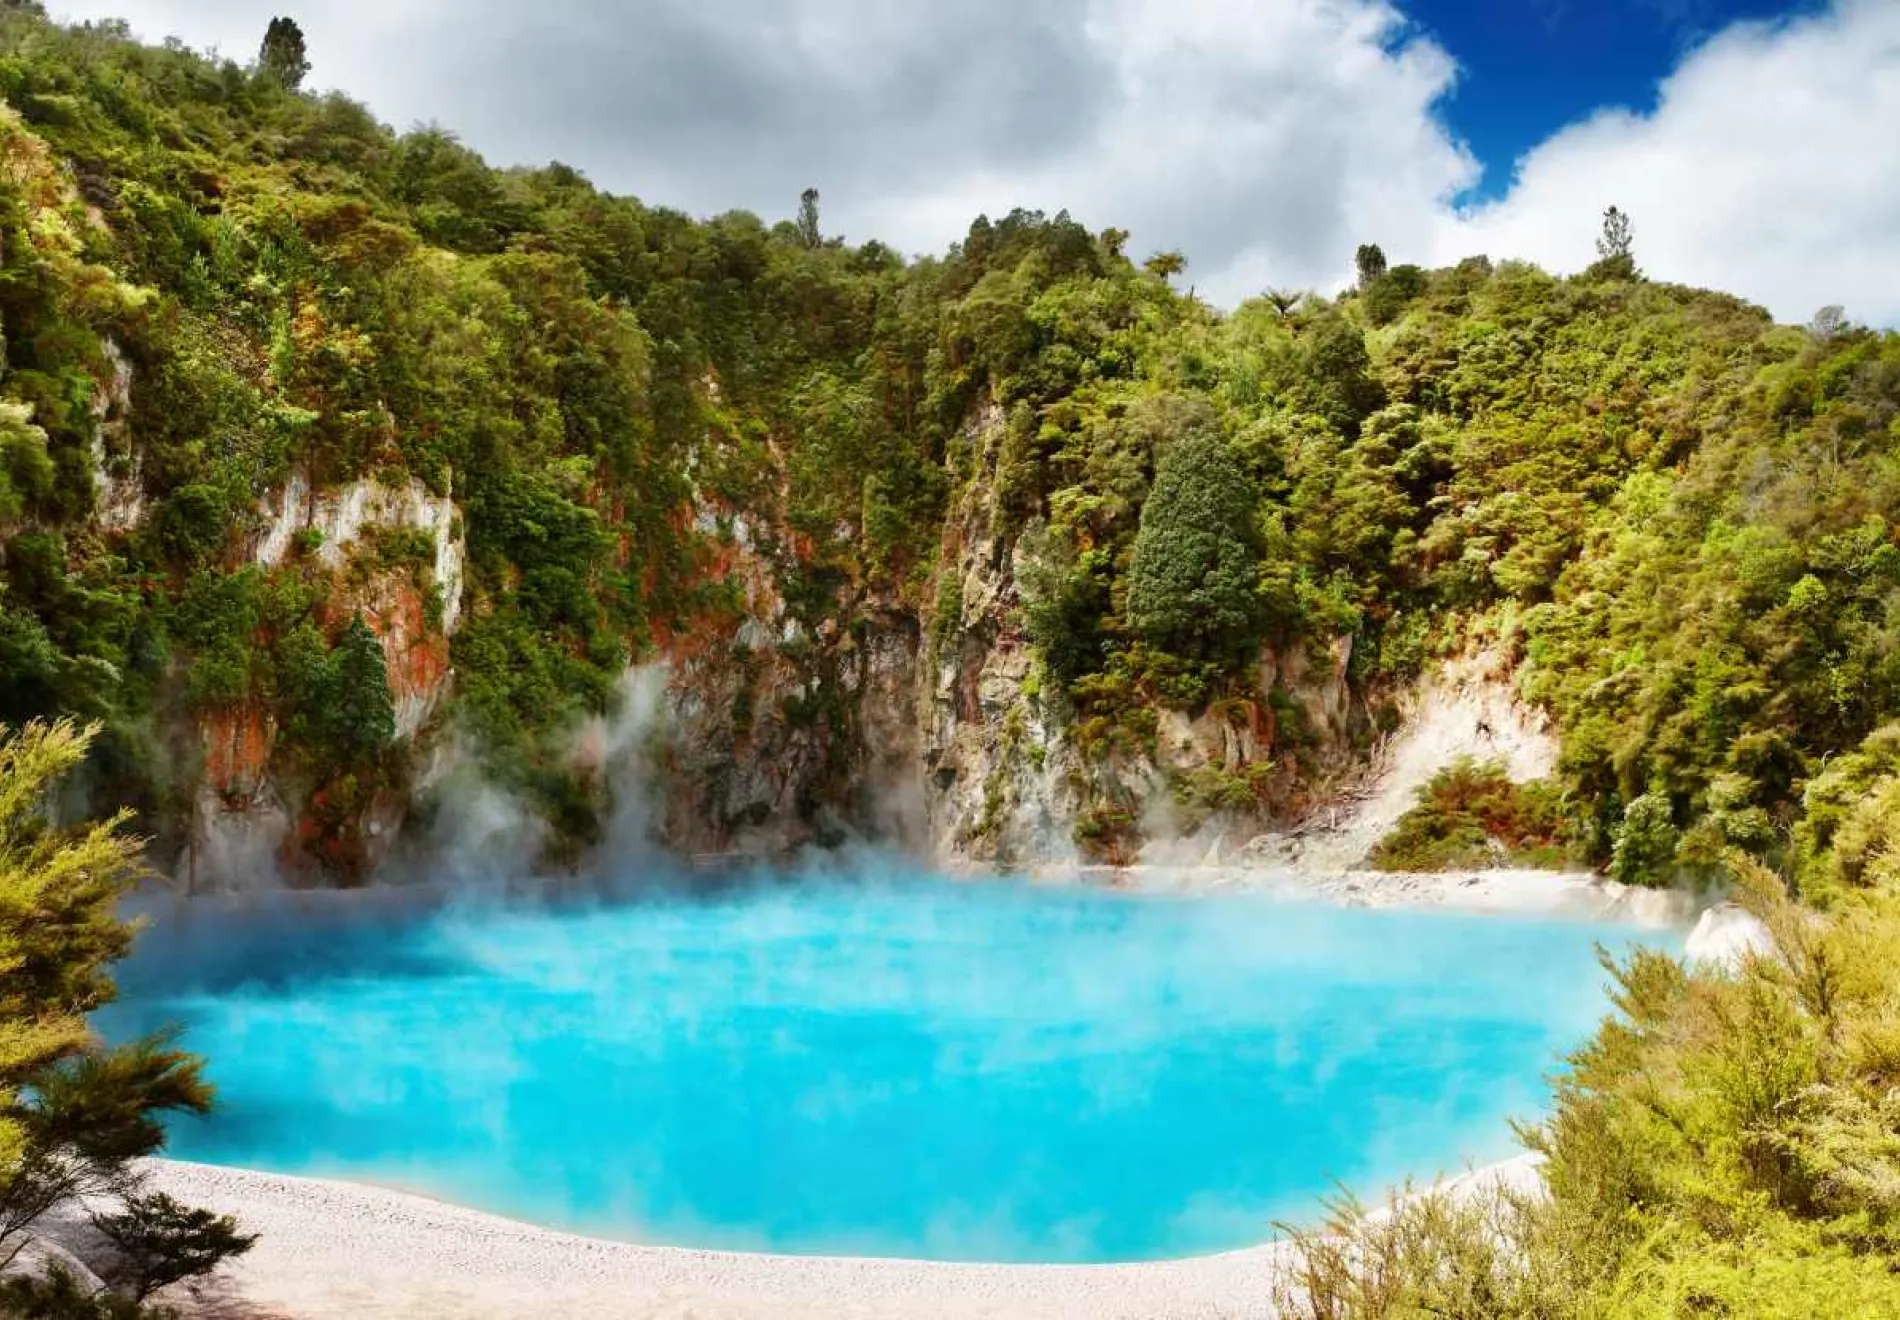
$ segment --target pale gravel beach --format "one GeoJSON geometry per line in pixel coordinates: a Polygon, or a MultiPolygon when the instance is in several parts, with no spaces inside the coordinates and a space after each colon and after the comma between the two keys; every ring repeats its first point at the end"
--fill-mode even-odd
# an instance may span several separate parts
{"type": "Polygon", "coordinates": [[[1468,913],[1626,922],[1644,928],[1690,927],[1698,913],[1699,901],[1689,893],[1628,886],[1589,873],[1517,869],[1423,873],[1395,873],[1358,870],[1317,874],[1279,867],[1240,864],[1227,865],[1048,868],[1031,876],[1038,883],[1083,883],[1137,893],[1190,896],[1248,893],[1290,901],[1322,901],[1350,907],[1389,908],[1437,908],[1468,913]]]}
{"type": "MultiPolygon", "coordinates": [[[[434,1320],[498,1320],[528,1316],[581,1320],[773,1320],[779,1316],[858,1320],[1271,1320],[1273,1284],[1289,1255],[1281,1242],[1210,1256],[1149,1264],[1072,1266],[946,1264],[905,1260],[757,1255],[643,1246],[560,1233],[380,1187],[154,1159],[144,1165],[154,1187],[187,1202],[235,1215],[261,1237],[256,1247],[195,1296],[179,1288],[163,1299],[197,1320],[434,1320]]],[[[1525,1156],[1452,1180],[1451,1189],[1466,1190],[1499,1181],[1520,1189],[1536,1186],[1533,1157],[1525,1156]]]]}

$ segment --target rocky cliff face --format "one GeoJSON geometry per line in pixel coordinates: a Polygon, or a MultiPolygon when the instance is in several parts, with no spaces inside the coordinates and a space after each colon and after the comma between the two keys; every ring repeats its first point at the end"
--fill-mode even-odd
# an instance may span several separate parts
{"type": "Polygon", "coordinates": [[[443,697],[448,677],[448,644],[462,617],[466,552],[450,492],[436,495],[414,476],[392,486],[367,478],[334,489],[313,493],[307,474],[294,471],[274,500],[265,503],[266,516],[252,552],[253,562],[270,568],[283,564],[298,545],[308,546],[315,561],[334,574],[347,576],[334,611],[361,610],[384,645],[399,739],[414,738],[443,697]],[[349,576],[349,570],[363,561],[355,552],[374,534],[389,531],[413,531],[427,538],[430,553],[423,580],[401,568],[375,567],[349,576]]]}
{"type": "MultiPolygon", "coordinates": [[[[1021,620],[1018,540],[995,530],[991,476],[1004,422],[993,407],[974,415],[965,437],[979,461],[944,528],[935,615],[884,590],[842,583],[821,618],[788,605],[791,583],[804,569],[796,538],[770,510],[695,509],[700,579],[726,585],[719,602],[655,637],[658,706],[638,746],[603,751],[577,730],[575,764],[585,770],[605,754],[637,758],[646,806],[641,828],[679,856],[769,855],[852,840],[894,843],[949,867],[1010,868],[1143,860],[1193,863],[1228,856],[1274,821],[1304,811],[1314,766],[1351,758],[1347,639],[1320,654],[1262,649],[1254,697],[1193,713],[1157,708],[1147,737],[1095,736],[1045,683],[1021,620]]],[[[449,642],[468,608],[464,545],[453,495],[409,478],[318,488],[299,470],[259,502],[246,557],[265,570],[301,562],[330,576],[329,623],[360,613],[382,643],[399,746],[425,783],[467,750],[441,736],[454,722],[449,642]],[[409,560],[391,565],[375,551],[389,533],[408,536],[409,560]]],[[[264,708],[243,704],[200,713],[201,764],[181,871],[199,888],[243,887],[279,875],[364,874],[390,853],[412,805],[398,788],[345,802],[285,781],[277,768],[279,731],[264,708]]],[[[98,525],[113,534],[138,525],[137,449],[118,425],[132,381],[121,363],[101,393],[98,525]]]]}
{"type": "Polygon", "coordinates": [[[102,341],[109,373],[100,381],[93,400],[94,438],[90,455],[96,500],[96,518],[102,531],[121,534],[136,527],[146,515],[141,483],[143,460],[129,433],[127,419],[131,406],[132,368],[117,343],[109,338],[102,341]]]}
{"type": "MultiPolygon", "coordinates": [[[[943,651],[930,673],[923,746],[924,788],[931,855],[942,864],[1003,868],[1153,862],[1184,864],[1224,860],[1275,823],[1298,817],[1313,805],[1315,769],[1349,762],[1352,758],[1344,645],[1326,665],[1262,650],[1258,701],[1200,711],[1156,710],[1152,738],[1090,740],[1058,697],[1046,695],[1037,679],[1033,650],[1018,626],[995,625],[995,613],[979,612],[943,651]],[[1299,734],[1276,725],[1274,695],[1283,706],[1303,713],[1299,734]]],[[[966,578],[966,603],[971,586],[995,587],[980,571],[966,578]]]]}
{"type": "MultiPolygon", "coordinates": [[[[280,490],[260,502],[249,559],[263,568],[275,568],[302,554],[331,577],[332,589],[325,610],[329,624],[358,613],[381,641],[398,742],[414,749],[450,688],[449,640],[462,617],[466,550],[450,493],[435,494],[414,477],[390,486],[368,478],[327,490],[314,490],[306,474],[294,471],[280,490]],[[383,532],[417,533],[429,544],[426,563],[388,564],[365,552],[370,541],[383,532]]],[[[201,713],[202,775],[193,802],[188,847],[178,866],[194,888],[243,888],[290,873],[337,872],[361,874],[374,868],[396,840],[409,805],[400,792],[385,789],[363,802],[338,803],[332,795],[292,791],[273,768],[278,732],[267,711],[243,703],[201,713]]],[[[101,502],[100,522],[111,529],[111,503],[101,502]]]]}
{"type": "Polygon", "coordinates": [[[749,516],[706,519],[715,547],[704,570],[707,577],[737,585],[737,610],[708,611],[658,641],[669,674],[658,767],[665,784],[659,834],[680,853],[775,852],[805,844],[831,826],[816,796],[830,764],[847,752],[840,727],[821,718],[820,691],[840,683],[840,640],[836,632],[811,631],[788,614],[773,561],[749,516]]]}
{"type": "Polygon", "coordinates": [[[705,611],[684,629],[656,639],[668,676],[655,769],[662,806],[656,832],[662,842],[680,854],[776,854],[803,846],[872,838],[917,844],[921,795],[915,686],[921,633],[915,614],[886,597],[844,590],[835,618],[805,619],[787,607],[785,574],[797,568],[785,555],[790,538],[755,515],[707,515],[705,521],[715,547],[702,571],[707,578],[736,585],[738,609],[705,611]]]}
{"type": "Polygon", "coordinates": [[[1069,860],[1075,855],[1074,824],[1083,807],[1084,771],[1033,680],[1034,655],[1021,625],[1013,543],[995,534],[991,495],[1004,417],[993,407],[974,418],[966,437],[980,467],[947,522],[940,557],[939,599],[955,602],[955,610],[938,614],[931,666],[919,676],[923,687],[922,780],[929,849],[939,861],[1004,866],[1069,860]]]}
{"type": "Polygon", "coordinates": [[[967,438],[980,466],[946,527],[940,562],[956,612],[943,618],[922,679],[922,777],[928,849],[939,863],[1000,867],[1062,866],[1069,863],[1215,859],[1250,839],[1275,817],[1306,808],[1303,788],[1314,765],[1351,757],[1349,639],[1342,639],[1317,661],[1303,649],[1261,649],[1254,700],[1216,705],[1196,714],[1155,708],[1152,737],[1100,736],[1044,683],[1021,621],[1020,542],[997,535],[991,492],[1004,418],[994,408],[977,415],[967,438]]]}

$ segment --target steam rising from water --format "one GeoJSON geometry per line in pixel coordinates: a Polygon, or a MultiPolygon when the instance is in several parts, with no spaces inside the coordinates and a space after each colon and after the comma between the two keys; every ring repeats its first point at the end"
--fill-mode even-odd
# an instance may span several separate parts
{"type": "Polygon", "coordinates": [[[396,1183],[518,1217],[604,1234],[700,1246],[1034,1260],[1136,1259],[1234,1247],[1263,1239],[1273,1217],[1305,1215],[1336,1177],[1361,1190],[1511,1153],[1503,1119],[1539,1108],[1545,1073],[1604,1007],[1591,943],[1639,938],[1624,928],[1303,905],[1250,896],[1177,900],[939,881],[885,858],[848,875],[767,877],[712,893],[669,888],[636,866],[621,877],[644,901],[568,898],[535,907],[440,894],[288,895],[239,911],[198,904],[159,924],[125,975],[126,1000],[102,1018],[116,1035],[179,1019],[223,1091],[222,1114],[175,1130],[174,1152],[188,1158],[396,1183]]]}
{"type": "MultiPolygon", "coordinates": [[[[533,807],[486,776],[473,749],[453,739],[439,756],[437,769],[424,777],[423,792],[431,808],[430,819],[379,879],[450,883],[463,895],[493,895],[522,886],[537,871],[549,840],[549,826],[533,807]]],[[[651,755],[665,733],[667,669],[662,663],[628,669],[621,678],[613,712],[585,720],[565,736],[565,755],[570,767],[599,781],[609,803],[603,839],[589,867],[603,875],[624,877],[666,866],[652,836],[660,812],[651,755]]]]}

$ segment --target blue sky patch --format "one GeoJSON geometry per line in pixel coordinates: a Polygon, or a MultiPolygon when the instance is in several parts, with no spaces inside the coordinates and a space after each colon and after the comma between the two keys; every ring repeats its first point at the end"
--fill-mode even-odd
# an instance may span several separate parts
{"type": "Polygon", "coordinates": [[[1736,20],[1775,20],[1823,8],[1807,0],[1400,0],[1401,9],[1450,53],[1460,66],[1461,78],[1440,111],[1485,167],[1482,181],[1462,201],[1489,200],[1507,193],[1518,159],[1552,134],[1603,106],[1623,106],[1643,113],[1654,108],[1658,87],[1686,51],[1736,20]]]}

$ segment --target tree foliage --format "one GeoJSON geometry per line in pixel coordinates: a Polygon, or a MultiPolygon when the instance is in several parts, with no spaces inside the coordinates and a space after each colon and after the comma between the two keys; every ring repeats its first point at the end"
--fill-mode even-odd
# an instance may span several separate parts
{"type": "Polygon", "coordinates": [[[1367,243],[1359,246],[1355,255],[1355,264],[1360,290],[1366,290],[1387,272],[1387,259],[1382,249],[1376,244],[1367,243]]]}
{"type": "Polygon", "coordinates": [[[1076,736],[1109,757],[1140,749],[1161,705],[1217,702],[1253,721],[1288,775],[1310,774],[1291,693],[1260,690],[1253,641],[1283,657],[1350,651],[1344,736],[1369,743],[1397,686],[1470,632],[1498,641],[1564,740],[1558,777],[1589,860],[1634,877],[1698,876],[1728,846],[1796,867],[1816,890],[1857,884],[1888,865],[1874,816],[1809,789],[1900,714],[1900,632],[1889,603],[1900,582],[1900,339],[1829,316],[1793,328],[1732,297],[1641,279],[1621,212],[1598,265],[1573,279],[1481,256],[1435,271],[1368,260],[1360,285],[1336,298],[1276,289],[1223,315],[1174,285],[1180,253],[1132,262],[1123,230],[1091,231],[1063,212],[980,217],[947,253],[921,260],[821,236],[814,201],[777,225],[740,212],[700,220],[600,191],[569,165],[498,171],[440,126],[394,135],[347,98],[300,95],[237,66],[100,27],[64,28],[17,8],[0,13],[0,152],[9,168],[0,201],[0,716],[101,719],[91,788],[169,846],[183,837],[169,730],[248,717],[276,730],[272,772],[317,786],[348,769],[363,797],[396,772],[370,646],[351,621],[398,627],[410,603],[369,598],[365,575],[409,575],[425,619],[444,616],[430,557],[367,541],[255,562],[261,500],[296,473],[320,486],[362,479],[451,493],[469,556],[446,717],[473,731],[495,774],[556,804],[575,798],[557,732],[611,704],[623,667],[664,647],[736,637],[747,605],[727,572],[743,544],[799,626],[776,651],[847,741],[854,647],[890,620],[994,635],[1022,623],[1076,736]],[[1156,477],[1189,434],[1225,444],[1216,523],[1184,529],[1156,477]],[[1811,799],[1861,843],[1823,876],[1798,856],[1811,799]],[[964,603],[962,573],[979,557],[1004,581],[964,603]],[[105,497],[140,514],[107,526],[105,497]]]}
{"type": "Polygon", "coordinates": [[[163,1192],[132,1191],[123,1196],[115,1210],[93,1213],[91,1221],[114,1255],[106,1270],[107,1282],[135,1302],[143,1302],[153,1293],[171,1284],[208,1275],[227,1261],[248,1251],[257,1237],[239,1232],[234,1218],[184,1206],[163,1192]]]}
{"type": "Polygon", "coordinates": [[[84,1015],[110,1000],[114,989],[107,969],[128,947],[132,929],[118,917],[116,908],[139,872],[139,843],[123,833],[124,816],[70,830],[52,822],[54,790],[81,762],[97,730],[62,722],[0,731],[0,1258],[8,1257],[45,1216],[99,1197],[125,1197],[123,1214],[108,1213],[104,1221],[138,1242],[136,1278],[129,1285],[138,1298],[164,1281],[204,1273],[246,1243],[225,1223],[143,1196],[131,1162],[161,1147],[165,1115],[206,1111],[211,1097],[194,1061],[161,1037],[116,1047],[104,1045],[89,1030],[84,1015]]]}
{"type": "Polygon", "coordinates": [[[1223,439],[1208,431],[1193,431],[1175,441],[1161,457],[1152,492],[1143,504],[1129,572],[1128,619],[1135,632],[1153,646],[1185,657],[1222,660],[1243,651],[1260,637],[1261,613],[1255,591],[1259,569],[1244,471],[1223,439]]]}
{"type": "Polygon", "coordinates": [[[1179,251],[1170,250],[1152,254],[1144,264],[1144,268],[1152,274],[1164,280],[1171,279],[1185,270],[1187,265],[1187,257],[1179,251]]]}
{"type": "Polygon", "coordinates": [[[1760,1319],[1900,1316],[1900,1280],[1892,1266],[1900,1247],[1900,1142],[1895,1139],[1895,1042],[1900,1040],[1900,1001],[1891,972],[1900,951],[1900,895],[1890,889],[1858,895],[1824,920],[1790,902],[1780,879],[1742,857],[1727,862],[1747,905],[1772,933],[1772,948],[1731,968],[1691,967],[1655,950],[1613,965],[1615,1013],[1557,1076],[1554,1113],[1520,1135],[1542,1157],[1547,1198],[1494,1188],[1463,1197],[1442,1190],[1393,1204],[1386,1215],[1367,1218],[1346,1204],[1320,1234],[1301,1234],[1280,1310],[1292,1320],[1388,1320],[1449,1313],[1498,1320],[1664,1320],[1688,1314],[1760,1319]]]}
{"type": "Polygon", "coordinates": [[[1637,272],[1633,252],[1633,224],[1627,213],[1612,205],[1606,209],[1596,246],[1599,261],[1590,269],[1593,275],[1620,278],[1633,278],[1637,272]]]}
{"type": "Polygon", "coordinates": [[[801,195],[797,224],[798,237],[805,247],[811,250],[819,247],[823,241],[819,212],[820,193],[816,188],[807,188],[801,195]]]}
{"type": "Polygon", "coordinates": [[[291,92],[299,90],[310,69],[303,32],[292,18],[277,16],[270,20],[259,50],[258,66],[263,73],[291,92]]]}
{"type": "Polygon", "coordinates": [[[1604,213],[1601,231],[1596,243],[1599,259],[1608,260],[1631,257],[1633,247],[1633,227],[1629,216],[1612,204],[1604,213]]]}
{"type": "Polygon", "coordinates": [[[1395,871],[1437,871],[1485,868],[1503,862],[1511,865],[1557,869],[1574,863],[1578,842],[1574,820],[1559,786],[1547,781],[1514,783],[1502,762],[1477,762],[1465,757],[1437,773],[1417,792],[1417,804],[1405,813],[1374,849],[1368,860],[1377,869],[1395,871]]]}
{"type": "Polygon", "coordinates": [[[335,753],[347,764],[361,764],[371,760],[394,740],[395,724],[382,643],[358,613],[345,628],[335,650],[327,685],[327,723],[335,753]]]}

